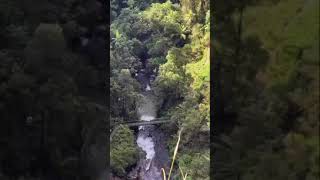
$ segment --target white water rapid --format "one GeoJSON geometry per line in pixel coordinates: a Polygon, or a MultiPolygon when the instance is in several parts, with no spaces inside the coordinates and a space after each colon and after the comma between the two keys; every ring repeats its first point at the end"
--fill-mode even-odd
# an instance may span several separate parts
{"type": "Polygon", "coordinates": [[[146,91],[150,91],[151,89],[150,85],[148,84],[147,83],[146,91]]]}
{"type": "MultiPolygon", "coordinates": [[[[137,140],[137,144],[146,154],[145,159],[141,159],[141,177],[145,180],[161,180],[161,174],[160,169],[155,166],[153,162],[153,160],[155,157],[155,144],[154,140],[152,136],[152,131],[153,127],[152,125],[150,126],[144,126],[139,127],[139,130],[137,140]]],[[[139,107],[139,112],[138,112],[141,121],[152,121],[156,116],[156,108],[155,103],[153,99],[153,95],[150,93],[151,89],[149,85],[148,85],[146,89],[146,91],[148,91],[143,97],[141,105],[139,107]]]]}

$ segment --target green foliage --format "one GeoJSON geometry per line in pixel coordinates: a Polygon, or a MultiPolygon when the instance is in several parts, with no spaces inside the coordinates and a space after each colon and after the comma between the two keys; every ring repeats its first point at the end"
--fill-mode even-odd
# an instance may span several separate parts
{"type": "Polygon", "coordinates": [[[179,157],[179,167],[184,171],[182,172],[188,173],[189,178],[187,178],[187,180],[191,180],[195,178],[195,177],[198,179],[206,180],[210,179],[208,175],[209,175],[210,167],[210,159],[205,158],[208,157],[209,157],[209,152],[194,153],[190,152],[190,154],[185,153],[179,157]]]}
{"type": "Polygon", "coordinates": [[[187,73],[190,73],[193,78],[192,88],[196,90],[199,90],[203,88],[203,86],[208,85],[209,85],[210,79],[210,52],[208,47],[207,49],[203,50],[205,51],[203,56],[201,60],[200,61],[188,64],[187,69],[187,73]]]}
{"type": "Polygon", "coordinates": [[[130,121],[136,120],[137,116],[137,107],[139,97],[138,93],[139,89],[139,85],[137,81],[131,77],[130,72],[128,69],[122,69],[115,77],[111,77],[110,80],[110,92],[112,96],[110,96],[110,101],[113,105],[111,108],[111,116],[114,117],[121,117],[128,121],[132,120],[130,121]]]}
{"type": "Polygon", "coordinates": [[[151,21],[153,26],[158,27],[160,27],[169,32],[170,29],[175,30],[178,32],[182,30],[180,24],[182,20],[182,15],[178,8],[173,4],[169,1],[165,2],[167,3],[153,3],[150,8],[146,9],[148,10],[142,12],[142,14],[146,19],[151,21]]]}
{"type": "Polygon", "coordinates": [[[130,69],[131,73],[135,73],[141,65],[137,57],[134,53],[134,52],[138,53],[137,52],[136,50],[140,48],[140,46],[139,41],[132,40],[128,40],[124,37],[122,37],[116,41],[114,46],[112,48],[111,46],[110,57],[110,67],[112,68],[111,73],[113,73],[112,71],[123,69],[130,69]]]}
{"type": "Polygon", "coordinates": [[[79,167],[89,163],[84,158],[88,153],[85,149],[93,142],[86,142],[105,130],[95,129],[95,133],[88,133],[96,123],[102,123],[101,119],[105,119],[105,112],[96,109],[94,105],[98,101],[96,97],[100,100],[104,93],[104,80],[103,71],[93,64],[91,58],[79,51],[81,44],[77,41],[84,32],[89,33],[88,28],[95,29],[100,25],[96,21],[103,16],[99,10],[99,3],[95,1],[77,3],[73,0],[61,1],[14,1],[0,0],[0,36],[1,42],[0,49],[0,112],[1,116],[0,125],[0,160],[1,164],[7,163],[6,167],[0,166],[0,177],[18,178],[45,179],[54,173],[56,179],[76,179],[80,176],[85,176],[85,171],[80,171],[79,167]],[[94,15],[91,14],[94,8],[94,15]],[[89,18],[90,22],[85,19],[89,18]]]}
{"type": "Polygon", "coordinates": [[[137,160],[138,156],[138,149],[137,149],[135,144],[133,132],[127,127],[125,126],[121,126],[114,136],[112,141],[110,145],[110,164],[112,168],[113,171],[117,174],[121,176],[124,176],[126,172],[126,168],[133,165],[137,160]]]}
{"type": "Polygon", "coordinates": [[[136,7],[142,10],[143,10],[148,7],[149,7],[151,3],[156,2],[158,1],[154,0],[128,0],[128,3],[129,7],[136,7]]]}
{"type": "MultiPolygon", "coordinates": [[[[164,100],[163,110],[167,110],[166,114],[172,121],[177,123],[179,127],[185,129],[181,136],[180,149],[177,159],[179,165],[182,171],[188,174],[187,179],[209,179],[209,160],[203,156],[207,157],[209,149],[210,111],[210,50],[208,46],[209,42],[209,21],[204,22],[199,19],[205,19],[209,20],[209,14],[207,10],[203,16],[197,16],[200,18],[189,19],[191,14],[185,13],[181,13],[181,30],[186,32],[191,31],[190,35],[185,37],[188,43],[181,47],[174,47],[169,50],[166,57],[166,62],[160,65],[158,75],[154,84],[156,87],[156,91],[160,99],[163,98],[164,100]]],[[[186,10],[184,4],[182,4],[182,12],[186,10]]],[[[176,141],[172,140],[168,144],[170,145],[176,141]]],[[[170,147],[170,151],[174,147],[170,147]]]]}
{"type": "Polygon", "coordinates": [[[110,6],[111,10],[110,15],[111,13],[111,19],[113,19],[117,17],[121,11],[122,8],[127,7],[128,0],[113,0],[111,1],[110,2],[110,6]]]}
{"type": "Polygon", "coordinates": [[[282,1],[270,8],[268,5],[264,6],[260,6],[248,9],[244,24],[248,26],[246,29],[247,33],[257,33],[270,53],[272,61],[267,68],[267,77],[269,81],[268,86],[285,91],[292,88],[293,82],[297,77],[297,71],[302,62],[302,57],[308,49],[312,48],[315,39],[319,39],[319,24],[318,20],[319,2],[315,1],[306,2],[299,0],[292,1],[282,1]],[[267,21],[254,20],[262,16],[268,16],[267,21]],[[271,27],[266,25],[271,23],[275,25],[271,27]],[[308,34],[304,33],[306,28],[308,29],[308,34]]]}
{"type": "Polygon", "coordinates": [[[184,15],[184,19],[185,19],[187,25],[191,25],[191,27],[194,23],[201,22],[199,23],[204,23],[205,17],[206,16],[205,14],[209,11],[210,1],[204,0],[181,0],[181,8],[184,15]]]}
{"type": "Polygon", "coordinates": [[[173,49],[168,52],[167,58],[167,62],[165,64],[161,65],[159,70],[159,74],[155,82],[156,86],[160,89],[160,93],[164,94],[174,99],[178,98],[183,95],[188,87],[189,77],[185,73],[184,67],[180,65],[187,63],[183,61],[187,60],[179,55],[181,55],[181,50],[179,49],[173,49]]]}
{"type": "Polygon", "coordinates": [[[232,150],[216,149],[215,158],[217,165],[214,170],[214,179],[244,179],[248,180],[261,179],[319,179],[319,172],[315,169],[320,166],[314,164],[318,157],[319,149],[315,147],[319,145],[319,99],[314,97],[319,97],[319,78],[314,75],[319,73],[319,50],[314,50],[319,47],[314,42],[319,40],[319,19],[318,15],[319,10],[318,1],[282,0],[277,2],[265,1],[244,4],[243,15],[241,17],[241,8],[227,9],[221,6],[215,8],[226,17],[232,17],[230,21],[222,21],[220,17],[216,17],[217,25],[214,32],[221,35],[217,37],[216,55],[221,61],[221,90],[223,97],[220,104],[223,108],[220,112],[226,123],[221,123],[222,129],[220,135],[231,144],[232,150]],[[306,28],[311,31],[306,32],[306,28]]]}
{"type": "MultiPolygon", "coordinates": [[[[182,14],[179,8],[173,4],[169,1],[168,1],[164,3],[153,3],[150,8],[147,9],[141,13],[141,16],[149,22],[151,27],[153,31],[159,35],[167,37],[171,39],[174,43],[180,39],[182,39],[183,28],[182,19],[182,14]]],[[[151,42],[152,44],[156,44],[155,42],[151,42]]]]}

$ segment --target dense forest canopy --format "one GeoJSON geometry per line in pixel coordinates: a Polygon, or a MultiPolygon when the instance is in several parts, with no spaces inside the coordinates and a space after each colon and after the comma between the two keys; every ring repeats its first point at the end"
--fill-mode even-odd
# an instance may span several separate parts
{"type": "MultiPolygon", "coordinates": [[[[89,147],[96,142],[91,139],[98,139],[100,133],[104,133],[103,129],[91,128],[97,125],[103,128],[106,110],[97,109],[97,104],[104,106],[105,86],[106,49],[105,36],[107,17],[103,2],[94,0],[85,1],[63,0],[25,0],[21,1],[13,0],[0,0],[0,118],[0,179],[8,179],[19,178],[64,179],[69,180],[82,178],[86,180],[95,176],[101,167],[105,168],[106,161],[102,158],[94,163],[87,158],[89,147]],[[94,129],[95,133],[90,132],[94,129]]],[[[102,157],[106,156],[105,151],[102,157]]]]}
{"type": "Polygon", "coordinates": [[[315,0],[306,1],[302,0],[280,0],[274,1],[260,0],[258,1],[244,1],[228,4],[217,1],[215,6],[214,27],[214,56],[216,60],[214,66],[219,66],[220,72],[219,77],[215,83],[221,86],[215,91],[223,94],[216,105],[224,108],[217,109],[216,113],[222,119],[214,124],[220,138],[228,142],[232,148],[215,148],[213,172],[216,180],[224,179],[235,180],[243,179],[248,180],[263,180],[267,179],[280,180],[289,180],[301,179],[314,180],[319,179],[319,34],[319,1],[315,0]]]}
{"type": "MultiPolygon", "coordinates": [[[[158,116],[165,117],[172,122],[168,125],[163,125],[163,129],[169,138],[168,146],[172,155],[177,138],[176,135],[179,129],[184,129],[176,164],[193,179],[209,179],[209,160],[210,102],[210,19],[209,1],[205,0],[163,1],[145,1],[131,0],[125,1],[113,0],[111,4],[111,15],[112,19],[111,28],[110,52],[111,56],[111,103],[111,124],[121,122],[128,122],[137,120],[137,105],[141,99],[140,94],[144,88],[139,81],[141,81],[137,75],[142,70],[155,76],[152,86],[157,98],[158,116]]],[[[119,176],[125,176],[126,170],[136,163],[139,156],[132,138],[133,134],[128,133],[125,126],[123,131],[116,133],[117,137],[121,136],[122,138],[113,139],[111,146],[111,164],[112,172],[119,176]],[[136,161],[132,161],[132,157],[136,157],[136,161]]],[[[179,168],[175,173],[179,175],[179,168]]]]}

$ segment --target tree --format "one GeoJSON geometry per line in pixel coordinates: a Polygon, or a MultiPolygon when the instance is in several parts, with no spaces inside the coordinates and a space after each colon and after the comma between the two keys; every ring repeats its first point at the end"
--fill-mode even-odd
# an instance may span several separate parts
{"type": "Polygon", "coordinates": [[[110,146],[111,146],[110,156],[111,160],[110,162],[113,172],[120,176],[124,176],[126,172],[126,168],[127,168],[135,163],[138,157],[138,151],[135,145],[134,138],[132,131],[127,127],[125,126],[120,126],[122,127],[117,130],[117,132],[114,136],[110,146]]]}

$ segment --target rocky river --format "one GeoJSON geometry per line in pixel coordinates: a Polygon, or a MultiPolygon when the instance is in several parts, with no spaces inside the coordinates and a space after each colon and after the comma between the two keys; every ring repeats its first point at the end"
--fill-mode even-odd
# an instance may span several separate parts
{"type": "MultiPolygon", "coordinates": [[[[137,133],[137,137],[136,141],[139,148],[143,152],[138,162],[136,167],[128,174],[128,179],[153,180],[162,180],[161,168],[168,169],[169,165],[169,156],[168,151],[166,147],[166,137],[159,127],[154,125],[150,125],[146,126],[140,126],[137,133]]],[[[157,100],[153,92],[150,82],[151,78],[146,74],[142,73],[138,76],[143,77],[141,83],[145,90],[141,93],[142,97],[138,110],[138,114],[141,121],[151,121],[157,118],[157,100]]]]}

